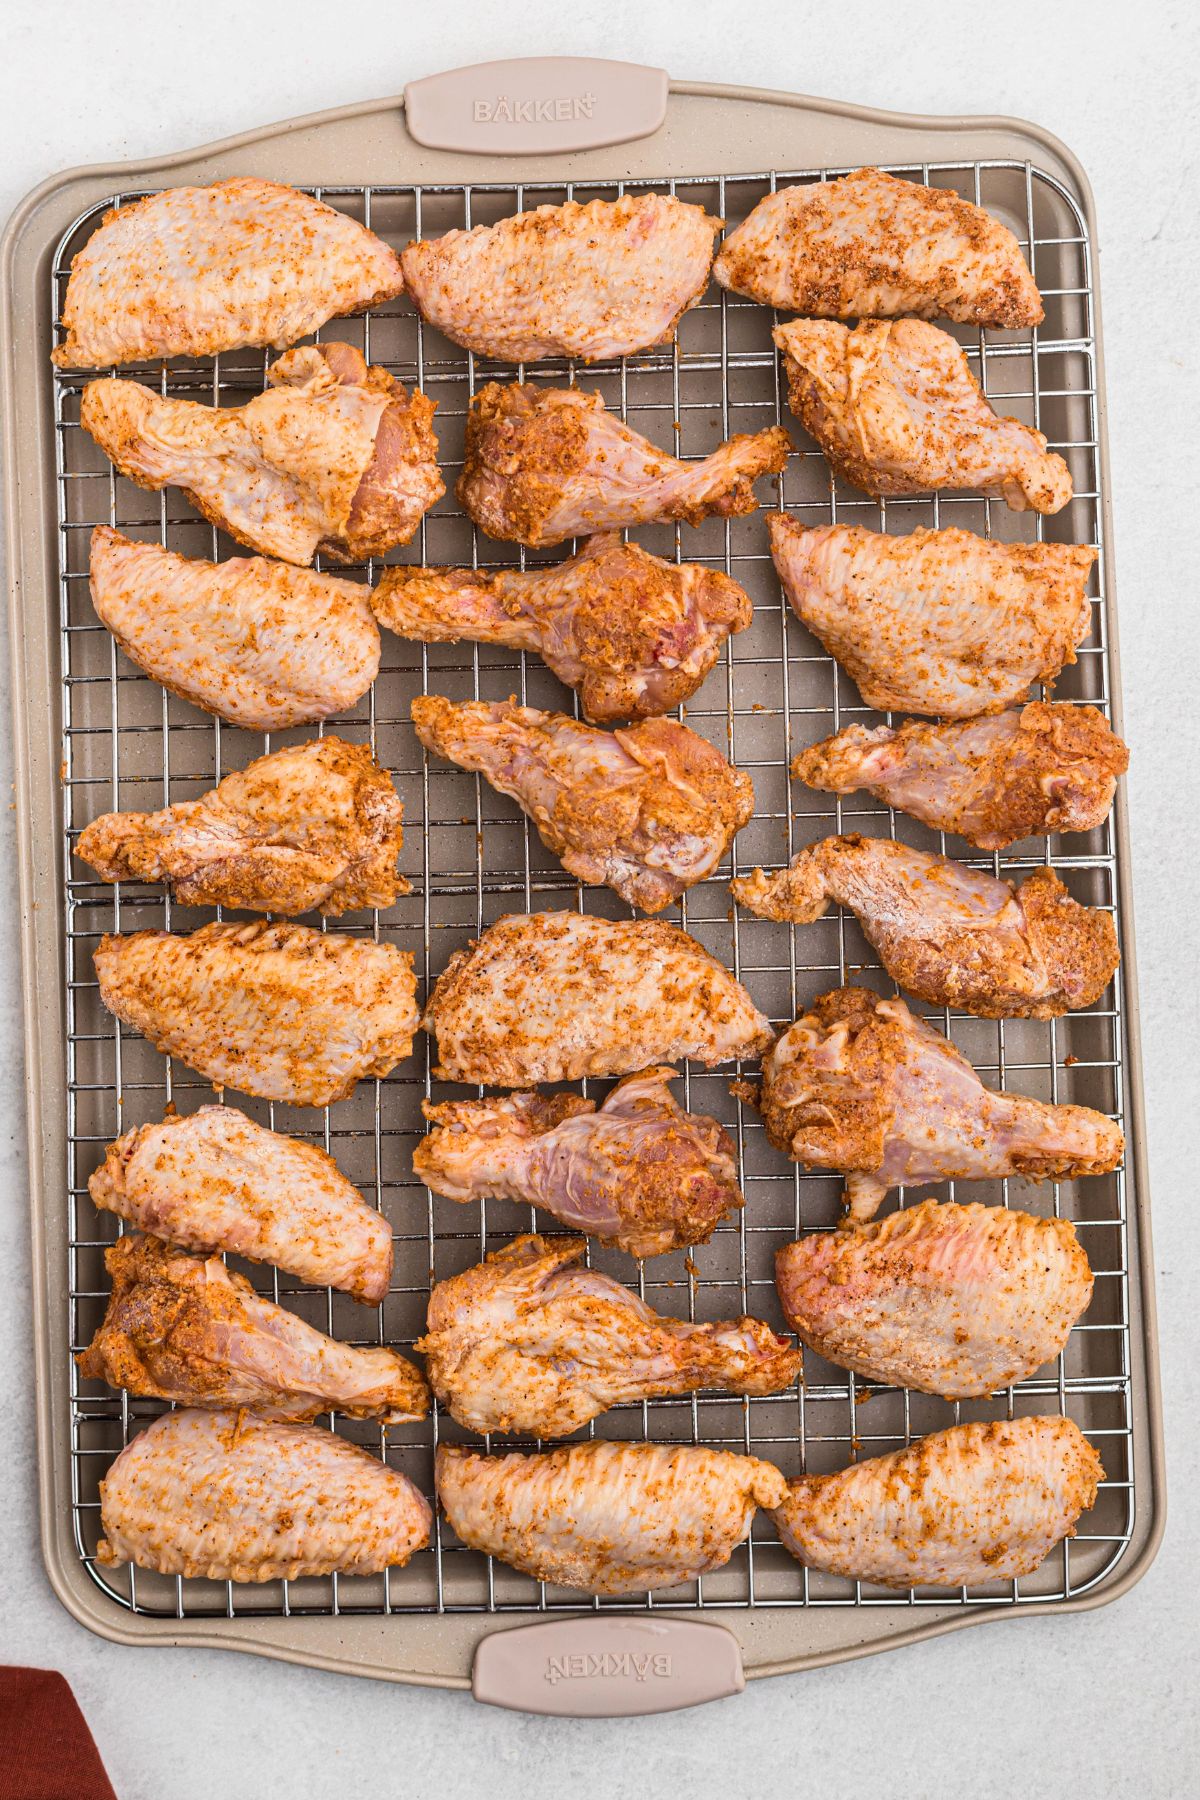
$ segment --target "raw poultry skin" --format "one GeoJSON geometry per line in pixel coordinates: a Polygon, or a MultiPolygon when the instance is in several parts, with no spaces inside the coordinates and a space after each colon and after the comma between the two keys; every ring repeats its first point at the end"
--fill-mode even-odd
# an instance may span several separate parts
{"type": "Polygon", "coordinates": [[[412,540],[425,513],[446,490],[437,469],[437,442],[431,425],[436,404],[417,390],[410,395],[384,368],[370,366],[350,344],[329,343],[289,350],[268,370],[268,388],[240,407],[221,408],[165,396],[129,379],[106,378],[88,383],[81,402],[80,422],[125,477],[152,491],[178,486],[203,516],[247,547],[298,565],[309,565],[318,552],[342,562],[362,561],[412,540]]]}
{"type": "Polygon", "coordinates": [[[785,1316],[804,1343],[824,1358],[872,1381],[957,1399],[984,1396],[1025,1378],[1060,1354],[1074,1324],[1090,1302],[1094,1279],[1072,1223],[999,1207],[926,1201],[876,1223],[847,1225],[835,1231],[811,1234],[776,1252],[776,1281],[785,1316]]]}
{"type": "Polygon", "coordinates": [[[227,1252],[274,1266],[305,1281],[344,1290],[366,1304],[381,1304],[388,1291],[394,1257],[390,1228],[319,1147],[266,1129],[231,1106],[208,1105],[185,1117],[171,1112],[159,1123],[142,1125],[113,1141],[88,1184],[93,1203],[147,1232],[202,1253],[227,1252]]]}
{"type": "Polygon", "coordinates": [[[100,1482],[102,1537],[95,1554],[102,1567],[127,1562],[168,1575],[247,1583],[333,1574],[363,1575],[401,1566],[428,1543],[432,1522],[430,1506],[410,1480],[362,1449],[321,1428],[264,1420],[246,1412],[188,1409],[163,1415],[132,1439],[100,1482]]]}
{"type": "Polygon", "coordinates": [[[723,1217],[745,1204],[738,1185],[735,1149],[729,1135],[715,1119],[681,1110],[669,1087],[677,1071],[665,1066],[646,1069],[619,1082],[601,1104],[574,1094],[519,1093],[496,1099],[421,1104],[432,1129],[413,1151],[414,1172],[434,1193],[462,1202],[495,1196],[538,1206],[569,1226],[641,1259],[707,1240],[723,1217]]]}
{"type": "Polygon", "coordinates": [[[706,287],[720,220],[667,194],[633,193],[614,200],[544,206],[469,230],[454,230],[435,240],[410,242],[399,257],[409,293],[423,316],[454,342],[478,354],[518,363],[565,355],[589,362],[618,358],[670,340],[682,314],[697,302],[706,287]]]}
{"type": "Polygon", "coordinates": [[[952,190],[897,179],[876,168],[862,168],[836,181],[784,187],[765,197],[723,243],[712,273],[719,284],[769,306],[810,316],[838,319],[945,316],[955,321],[1008,329],[1039,325],[1045,317],[1040,295],[1011,230],[952,190]]]}
{"type": "Polygon", "coordinates": [[[94,820],[79,837],[75,853],[108,881],[164,881],[185,905],[220,905],[291,916],[315,910],[332,917],[359,908],[386,908],[411,887],[395,871],[401,845],[403,809],[389,773],[378,765],[369,748],[330,736],[271,753],[230,774],[199,800],[178,803],[153,814],[115,812],[94,820]]]}
{"type": "Polygon", "coordinates": [[[751,1395],[772,1394],[792,1384],[798,1375],[802,1353],[759,1320],[747,1318],[709,1325],[659,1315],[620,1282],[581,1265],[587,1240],[521,1236],[474,1267],[435,1286],[430,1297],[427,1334],[415,1345],[425,1356],[432,1390],[460,1424],[479,1433],[498,1431],[537,1437],[565,1437],[615,1405],[704,1389],[751,1395]]]}
{"type": "Polygon", "coordinates": [[[1128,749],[1096,708],[1062,703],[1031,702],[1023,707],[977,719],[940,724],[906,723],[897,728],[852,725],[795,757],[791,773],[810,787],[843,795],[864,788],[881,801],[941,831],[958,834],[980,849],[995,850],[1038,835],[1097,829],[1109,815],[1118,778],[1128,768],[1128,749]]]}
{"type": "Polygon", "coordinates": [[[950,718],[974,717],[1025,699],[1033,683],[1055,680],[1091,630],[1091,607],[1085,590],[1096,552],[1090,547],[1049,543],[1005,544],[956,528],[891,536],[848,526],[806,528],[783,513],[768,515],[773,562],[789,601],[799,619],[852,676],[868,706],[950,718]]]}
{"type": "Polygon", "coordinates": [[[682,462],[656,447],[606,410],[600,393],[489,382],[471,400],[466,429],[463,470],[456,487],[457,496],[475,524],[490,536],[538,548],[613,528],[659,521],[683,520],[695,526],[709,516],[730,517],[751,513],[758,507],[752,485],[761,476],[782,471],[792,446],[787,432],[777,425],[752,435],[738,434],[701,461],[682,462]]]}
{"type": "Polygon", "coordinates": [[[780,1037],[764,1059],[761,1104],[769,1142],[798,1163],[847,1174],[846,1204],[852,1220],[871,1219],[893,1185],[917,1186],[945,1180],[1023,1178],[1058,1179],[1108,1172],[1119,1164],[1125,1147],[1121,1130],[1104,1115],[1080,1106],[1047,1104],[1023,1095],[989,1091],[961,1052],[896,998],[884,999],[862,987],[846,987],[826,993],[780,1037]]]}
{"type": "Polygon", "coordinates": [[[757,1506],[780,1506],[788,1485],[774,1465],[758,1459],[699,1446],[593,1441],[534,1455],[490,1456],[470,1448],[441,1444],[434,1468],[439,1499],[450,1526],[467,1546],[493,1555],[540,1580],[610,1596],[682,1584],[723,1565],[749,1533],[757,1506]]]}
{"type": "Polygon", "coordinates": [[[610,531],[589,537],[577,555],[557,566],[524,570],[386,568],[370,599],[379,623],[400,636],[427,642],[485,641],[539,654],[562,682],[578,692],[584,717],[599,725],[667,714],[690,698],[712,668],[726,639],[750,625],[753,605],[744,590],[725,573],[697,564],[667,562],[610,531]]]}
{"type": "Polygon", "coordinates": [[[500,792],[516,800],[535,825],[544,844],[580,882],[606,884],[631,905],[654,913],[676,900],[687,888],[713,874],[736,834],[753,816],[754,794],[750,777],[732,767],[716,748],[676,720],[654,719],[609,733],[559,713],[548,713],[509,702],[454,702],[430,694],[413,699],[411,714],[417,737],[426,748],[468,770],[479,771],[500,792]]]}
{"type": "Polygon", "coordinates": [[[156,544],[133,541],[111,527],[96,527],[90,543],[90,591],[95,610],[127,657],[171,692],[236,726],[266,732],[319,721],[350,708],[368,691],[379,670],[381,645],[366,589],[356,582],[260,557],[211,562],[183,557],[156,544]]]}
{"type": "Polygon", "coordinates": [[[504,916],[453,957],[436,984],[422,1023],[437,1039],[436,1079],[509,1087],[627,1073],[684,1057],[709,1065],[758,1054],[773,1040],[770,1025],[735,978],[688,934],[659,920],[615,921],[567,912],[504,916]]]}
{"type": "Polygon", "coordinates": [[[1120,960],[1111,914],[1075,901],[1052,868],[1039,867],[1017,885],[894,841],[849,834],[806,846],[785,869],[769,876],[761,869],[730,884],[736,901],[761,917],[807,924],[821,917],[832,900],[852,911],[896,984],[931,1004],[964,1009],[981,1017],[1051,1018],[1096,1003],[1112,978],[1120,960]]]}
{"type": "Polygon", "coordinates": [[[357,221],[295,189],[270,181],[242,176],[208,186],[171,189],[107,212],[72,264],[63,311],[64,341],[52,353],[58,367],[100,366],[181,355],[206,356],[239,347],[290,346],[334,317],[359,312],[397,296],[404,290],[400,261],[392,250],[357,221]]]}
{"type": "Polygon", "coordinates": [[[929,1435],[914,1445],[827,1475],[810,1476],[791,1483],[786,1500],[771,1515],[784,1545],[807,1567],[895,1588],[923,1585],[958,1587],[1015,1579],[1036,1569],[1059,1541],[1074,1534],[1079,1515],[1093,1505],[1104,1473],[1096,1451],[1072,1420],[1041,1416],[960,1425],[929,1435]]]}
{"type": "Polygon", "coordinates": [[[325,1335],[257,1292],[244,1277],[228,1269],[218,1256],[197,1257],[154,1238],[136,1234],[120,1238],[104,1255],[113,1286],[105,1317],[89,1346],[76,1359],[82,1375],[136,1395],[206,1408],[249,1408],[261,1417],[306,1421],[325,1411],[394,1423],[422,1419],[429,1410],[429,1391],[416,1367],[390,1348],[358,1348],[325,1335]]]}
{"type": "Polygon", "coordinates": [[[385,1075],[410,1052],[419,1017],[411,955],[387,944],[287,923],[213,923],[187,936],[152,930],[102,938],[94,957],[103,1003],[123,1021],[212,1082],[268,1099],[322,1107],[348,1095],[361,1078],[385,1075]]]}
{"type": "Polygon", "coordinates": [[[1045,435],[1013,418],[997,416],[974,378],[963,350],[951,335],[919,319],[865,320],[854,329],[830,320],[795,320],[774,329],[774,341],[784,353],[791,409],[820,446],[836,475],[873,496],[905,495],[945,488],[977,488],[1019,512],[1057,513],[1073,498],[1072,479],[1065,459],[1048,451],[1045,435]]]}

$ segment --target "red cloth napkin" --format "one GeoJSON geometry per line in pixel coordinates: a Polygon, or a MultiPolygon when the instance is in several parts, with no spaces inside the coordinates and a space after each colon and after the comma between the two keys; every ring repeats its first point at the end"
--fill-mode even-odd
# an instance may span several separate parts
{"type": "Polygon", "coordinates": [[[0,1669],[0,1800],[116,1800],[89,1729],[68,1684],[60,1672],[8,1667],[0,1669]]]}

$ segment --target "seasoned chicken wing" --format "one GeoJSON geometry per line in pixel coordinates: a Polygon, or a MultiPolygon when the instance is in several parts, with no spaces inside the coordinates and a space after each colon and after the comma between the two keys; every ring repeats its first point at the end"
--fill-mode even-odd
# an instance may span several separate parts
{"type": "Polygon", "coordinates": [[[455,491],[472,520],[489,536],[540,548],[572,537],[646,522],[680,520],[696,525],[711,514],[729,518],[755,511],[753,484],[761,475],[782,471],[792,444],[781,426],[733,437],[701,461],[681,462],[636,433],[607,411],[599,393],[491,382],[471,399],[466,430],[464,467],[455,491]]]}
{"type": "Polygon", "coordinates": [[[996,415],[971,372],[965,353],[951,335],[918,319],[891,322],[865,320],[853,330],[835,321],[797,320],[775,328],[774,341],[784,353],[791,408],[822,449],[836,475],[873,495],[904,495],[933,489],[971,487],[1005,501],[1013,510],[1055,514],[1072,499],[1072,479],[1065,459],[1048,451],[1045,435],[1013,418],[996,415]]]}
{"type": "Polygon", "coordinates": [[[632,905],[654,913],[677,899],[689,887],[713,873],[737,832],[753,816],[754,794],[750,777],[732,767],[715,747],[675,720],[655,719],[607,733],[567,716],[519,706],[515,701],[453,703],[441,696],[417,696],[411,704],[412,722],[423,746],[467,769],[481,772],[498,791],[514,798],[534,823],[543,842],[580,881],[606,884],[632,905]]]}
{"type": "Polygon", "coordinates": [[[102,1538],[95,1554],[104,1567],[127,1561],[168,1575],[251,1582],[338,1574],[364,1575],[403,1565],[428,1542],[433,1518],[428,1503],[409,1479],[357,1446],[315,1426],[268,1421],[243,1412],[188,1409],[163,1415],[132,1439],[100,1482],[102,1538]]]}
{"type": "Polygon", "coordinates": [[[258,921],[248,924],[213,923],[187,936],[152,930],[102,938],[94,957],[103,1004],[167,1055],[176,1056],[211,1082],[265,1098],[320,1107],[347,1096],[362,1077],[385,1075],[410,1052],[419,1017],[411,955],[391,945],[291,924],[258,921]]]}
{"type": "Polygon", "coordinates": [[[657,1066],[622,1079],[601,1105],[574,1094],[519,1093],[492,1100],[423,1103],[423,1112],[433,1128],[414,1150],[413,1165],[417,1177],[439,1195],[463,1202],[493,1196],[538,1205],[570,1227],[643,1258],[707,1240],[727,1212],[743,1207],[733,1143],[722,1126],[709,1117],[682,1111],[669,1090],[674,1068],[657,1066]]]}
{"type": "Polygon", "coordinates": [[[585,717],[599,724],[667,714],[692,696],[713,666],[727,637],[752,623],[750,596],[729,576],[700,564],[672,564],[609,531],[589,538],[577,555],[557,566],[524,570],[386,568],[370,597],[378,622],[401,636],[428,642],[457,642],[464,639],[538,652],[561,681],[578,692],[585,717]]]}
{"type": "Polygon", "coordinates": [[[983,1396],[1028,1376],[1058,1355],[1091,1297],[1094,1278],[1072,1223],[997,1207],[927,1201],[878,1221],[810,1235],[776,1252],[776,1282],[786,1318],[804,1342],[824,1358],[871,1380],[956,1399],[983,1396]]]}
{"type": "Polygon", "coordinates": [[[804,923],[819,919],[833,900],[853,911],[892,980],[930,1004],[959,1007],[978,1016],[1051,1018],[1096,1002],[1120,963],[1112,915],[1074,901],[1053,869],[1038,867],[1019,886],[897,842],[848,834],[803,848],[788,868],[769,876],[760,869],[730,885],[736,900],[761,917],[804,923]]]}
{"type": "Polygon", "coordinates": [[[538,1579],[601,1594],[626,1594],[687,1582],[724,1565],[749,1532],[757,1506],[780,1506],[788,1486],[774,1465],[755,1458],[698,1446],[592,1441],[536,1455],[490,1456],[466,1447],[439,1445],[434,1468],[438,1495],[450,1526],[469,1547],[491,1554],[538,1579]]]}
{"type": "Polygon", "coordinates": [[[154,814],[113,812],[96,819],[80,834],[75,853],[108,881],[165,881],[184,905],[226,905],[291,916],[315,909],[332,916],[358,908],[389,906],[411,886],[396,874],[396,858],[402,842],[403,809],[390,776],[367,749],[330,736],[269,754],[230,774],[201,799],[174,804],[154,814]]]}
{"type": "Polygon", "coordinates": [[[92,1173],[88,1185],[93,1203],[150,1233],[199,1252],[228,1252],[271,1265],[311,1283],[345,1290],[364,1303],[379,1304],[388,1292],[394,1256],[389,1225],[339,1171],[333,1159],[319,1147],[266,1129],[232,1107],[209,1105],[186,1117],[171,1112],[160,1122],[130,1130],[107,1147],[104,1163],[92,1173]]]}
{"type": "Polygon", "coordinates": [[[898,1588],[920,1585],[953,1587],[1013,1579],[1034,1571],[1062,1538],[1073,1536],[1078,1517],[1093,1505],[1104,1473],[1096,1451],[1073,1422],[1063,1417],[1021,1417],[1011,1420],[960,1425],[928,1436],[913,1445],[830,1474],[805,1477],[790,1484],[786,1500],[771,1515],[785,1546],[807,1567],[898,1588]]]}
{"type": "Polygon", "coordinates": [[[1033,683],[1053,681],[1075,658],[1075,650],[1090,632],[1091,610],[1086,590],[1095,549],[1047,542],[1007,545],[955,528],[893,536],[845,526],[807,528],[781,512],[768,517],[773,560],[785,592],[797,616],[854,678],[866,703],[880,711],[897,710],[955,718],[973,717],[1024,699],[1033,683]]]}
{"type": "Polygon", "coordinates": [[[241,346],[287,347],[335,316],[357,313],[403,292],[401,262],[390,248],[354,219],[291,187],[245,176],[209,186],[170,189],[109,211],[73,261],[63,311],[64,342],[52,352],[59,367],[95,366],[179,355],[206,356],[241,346]]]}
{"type": "Polygon", "coordinates": [[[508,1087],[638,1071],[653,1063],[686,1057],[710,1065],[759,1053],[771,1042],[770,1024],[735,978],[688,934],[660,921],[615,921],[567,912],[504,916],[453,957],[434,987],[422,1024],[437,1040],[436,1078],[508,1087]]]}
{"type": "Polygon", "coordinates": [[[783,188],[766,196],[723,243],[712,273],[721,285],[772,307],[823,318],[850,319],[911,315],[928,320],[940,314],[956,321],[1011,329],[1039,324],[1045,315],[1040,296],[1013,233],[984,210],[951,191],[895,178],[876,168],[862,168],[839,180],[783,188]]]}
{"type": "Polygon", "coordinates": [[[795,757],[792,774],[814,788],[845,795],[864,788],[886,804],[943,831],[960,834],[979,848],[994,850],[1036,835],[1096,829],[1109,816],[1118,777],[1128,768],[1128,749],[1097,709],[1087,706],[1033,702],[1021,708],[977,719],[940,724],[906,723],[898,728],[851,726],[795,757]]]}
{"type": "Polygon", "coordinates": [[[425,513],[446,490],[437,469],[437,443],[431,424],[436,404],[419,391],[410,394],[384,368],[368,366],[359,352],[348,344],[331,343],[288,350],[269,370],[267,389],[238,408],[216,408],[162,395],[142,384],[112,377],[88,383],[81,402],[80,422],[126,477],[150,491],[179,486],[204,517],[250,548],[302,566],[320,552],[342,562],[364,560],[412,539],[425,513]]]}
{"type": "Polygon", "coordinates": [[[429,1409],[429,1390],[416,1367],[390,1348],[360,1348],[332,1339],[258,1293],[217,1257],[197,1257],[152,1237],[123,1236],[104,1256],[113,1287],[103,1323],[77,1360],[81,1374],[132,1393],[205,1408],[248,1407],[263,1417],[305,1421],[327,1411],[393,1423],[423,1418],[429,1409]]]}
{"type": "Polygon", "coordinates": [[[714,240],[723,222],[667,194],[635,193],[610,201],[548,205],[469,230],[454,230],[435,240],[409,242],[400,257],[408,290],[423,316],[455,342],[478,354],[518,362],[560,355],[591,362],[628,355],[671,339],[682,314],[697,302],[707,284],[714,240]]]}
{"type": "Polygon", "coordinates": [[[259,732],[316,722],[353,706],[371,686],[380,668],[380,639],[365,588],[355,582],[259,557],[214,563],[186,558],[155,544],[136,542],[110,527],[96,527],[90,541],[90,575],[92,604],[124,653],[147,674],[171,691],[229,722],[259,732]]]}
{"type": "Polygon", "coordinates": [[[415,1346],[426,1356],[432,1390],[460,1424],[481,1433],[500,1431],[539,1437],[566,1436],[616,1404],[702,1389],[759,1395],[777,1392],[797,1379],[802,1353],[760,1321],[749,1318],[704,1325],[657,1314],[618,1281],[579,1265],[587,1249],[586,1240],[522,1236],[478,1265],[432,1288],[427,1333],[415,1346]]]}
{"type": "Polygon", "coordinates": [[[1125,1144],[1119,1127],[1103,1114],[1075,1105],[1050,1105],[1023,1095],[987,1090],[965,1056],[896,998],[886,1000],[859,986],[827,992],[781,1036],[763,1061],[762,1107],[768,1139],[789,1157],[806,1165],[847,1173],[846,1202],[851,1219],[871,1219],[891,1187],[962,1179],[1063,1178],[1107,1172],[1120,1162],[1125,1144]]]}

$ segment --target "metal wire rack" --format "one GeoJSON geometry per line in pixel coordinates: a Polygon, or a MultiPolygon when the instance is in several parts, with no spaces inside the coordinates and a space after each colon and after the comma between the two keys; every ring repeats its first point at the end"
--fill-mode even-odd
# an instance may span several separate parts
{"type": "MultiPolygon", "coordinates": [[[[80,830],[99,812],[195,798],[229,770],[306,733],[254,735],[225,726],[164,692],[125,661],[89,605],[87,563],[90,528],[105,523],[188,554],[219,557],[231,548],[172,491],[150,496],[118,477],[77,423],[84,376],[55,375],[61,626],[70,1233],[67,1255],[72,1353],[88,1342],[106,1302],[103,1255],[117,1222],[92,1206],[86,1184],[110,1139],[135,1125],[212,1101],[210,1088],[109,1017],[99,1000],[91,956],[101,933],[153,927],[190,931],[209,917],[147,887],[98,883],[70,854],[80,830]]],[[[1134,1487],[1125,1173],[1072,1184],[972,1183],[970,1197],[1058,1212],[1076,1222],[1096,1274],[1095,1300],[1055,1365],[986,1401],[954,1403],[896,1390],[873,1391],[807,1352],[803,1386],[773,1398],[690,1397],[618,1407],[592,1428],[602,1435],[703,1442],[765,1455],[791,1476],[883,1452],[959,1420],[1061,1411],[1075,1418],[1099,1449],[1108,1475],[1095,1508],[1034,1576],[970,1589],[891,1592],[801,1569],[761,1520],[726,1568],[682,1589],[596,1608],[1012,1606],[1081,1594],[1113,1570],[1133,1532],[1134,1487]]],[[[893,165],[893,173],[955,188],[1005,219],[1020,237],[1046,301],[1045,324],[1027,333],[957,332],[986,391],[1000,408],[1039,426],[1073,469],[1075,501],[1052,520],[1022,515],[968,493],[878,503],[832,480],[822,457],[783,407],[770,311],[712,288],[669,346],[584,370],[564,361],[537,364],[530,378],[594,388],[636,428],[681,456],[701,456],[729,434],[783,421],[797,443],[774,500],[809,523],[846,519],[893,532],[950,523],[1008,539],[1044,536],[1102,546],[1091,255],[1085,223],[1065,187],[1025,162],[893,165]]],[[[966,848],[859,796],[839,801],[789,783],[792,753],[850,720],[875,716],[783,604],[759,516],[640,532],[648,549],[727,570],[751,592],[756,612],[685,713],[754,779],[758,808],[719,875],[689,891],[673,916],[726,963],[781,1026],[817,994],[850,978],[890,987],[850,917],[797,928],[736,915],[727,875],[786,861],[804,842],[849,828],[963,856],[966,848]]],[[[357,914],[336,924],[412,950],[426,990],[456,948],[504,912],[568,906],[619,917],[622,906],[607,890],[579,889],[510,804],[473,776],[425,757],[407,720],[410,699],[423,690],[565,708],[570,700],[537,659],[490,647],[414,646],[389,635],[374,690],[329,729],[375,748],[406,804],[403,864],[414,891],[386,913],[357,914]]],[[[422,1099],[450,1095],[431,1080],[425,1040],[406,1064],[323,1113],[236,1097],[251,1117],[323,1145],[393,1226],[395,1282],[378,1309],[247,1267],[256,1285],[322,1328],[352,1341],[409,1346],[422,1331],[430,1285],[543,1220],[508,1202],[465,1208],[431,1196],[411,1176],[422,1099]]],[[[445,1526],[407,1568],[373,1578],[312,1579],[247,1588],[98,1567],[99,1478],[154,1405],[82,1380],[71,1365],[72,1504],[77,1551],[98,1585],[129,1610],[161,1617],[482,1611],[537,1613],[590,1604],[461,1548],[445,1526]]],[[[771,1273],[776,1247],[838,1218],[838,1180],[793,1169],[767,1145],[759,1119],[729,1095],[730,1070],[682,1074],[686,1103],[727,1123],[739,1152],[747,1208],[703,1247],[638,1266],[616,1252],[591,1255],[663,1311],[710,1319],[747,1311],[779,1321],[771,1273]]],[[[447,491],[400,560],[485,566],[541,561],[477,536],[453,499],[467,405],[479,382],[527,374],[459,351],[401,302],[327,329],[433,397],[447,491]]],[[[336,187],[312,190],[395,243],[545,204],[664,187],[735,224],[772,187],[845,173],[831,169],[590,185],[336,187]]],[[[1047,1023],[929,1014],[992,1084],[1123,1115],[1120,988],[1085,1012],[1047,1023]]],[[[1117,910],[1114,834],[1109,825],[1086,836],[1032,841],[972,863],[1012,875],[1051,859],[1078,899],[1117,910]]],[[[121,372],[189,398],[237,404],[262,387],[269,355],[245,352],[121,372]]],[[[330,1422],[431,1490],[436,1441],[464,1435],[436,1408],[430,1422],[387,1429],[339,1419],[330,1422]]],[[[1056,696],[1110,708],[1103,558],[1094,573],[1093,629],[1056,696]]],[[[99,205],[74,222],[54,255],[51,300],[58,319],[71,258],[100,220],[99,205]]]]}

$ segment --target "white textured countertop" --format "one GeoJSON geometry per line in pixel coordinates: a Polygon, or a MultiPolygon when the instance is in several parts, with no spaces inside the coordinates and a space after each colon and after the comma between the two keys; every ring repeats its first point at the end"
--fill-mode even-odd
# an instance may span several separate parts
{"type": "MultiPolygon", "coordinates": [[[[1194,316],[1200,277],[1200,17],[1190,5],[1029,2],[975,10],[912,0],[904,7],[657,0],[530,0],[510,10],[466,0],[455,5],[211,0],[203,10],[127,1],[29,0],[6,16],[0,208],[6,214],[32,184],[68,164],[173,151],[280,118],[400,90],[405,80],[470,61],[541,52],[610,54],[667,66],[676,77],[785,88],[919,113],[1007,113],[1036,120],[1063,138],[1090,172],[1099,224],[1125,696],[1149,1135],[1171,1486],[1169,1534],[1155,1567],[1126,1599],[1092,1614],[997,1623],[868,1661],[763,1683],[706,1710],[629,1723],[556,1721],[496,1713],[462,1697],[343,1678],[216,1652],[132,1651],[92,1638],[59,1607],[43,1574],[36,1533],[23,1107],[15,931],[0,963],[0,1056],[11,1073],[1,1111],[0,1265],[8,1287],[0,1313],[0,1453],[8,1478],[0,1519],[0,1660],[61,1668],[79,1696],[121,1800],[228,1800],[485,1793],[490,1800],[654,1796],[844,1795],[1179,1796],[1195,1792],[1200,1741],[1194,1692],[1198,1610],[1190,1546],[1200,1537],[1197,1386],[1200,1126],[1197,876],[1200,870],[1200,728],[1194,696],[1200,649],[1195,540],[1195,463],[1200,384],[1194,316]]],[[[7,913],[16,918],[11,815],[4,815],[0,870],[7,913]]]]}

